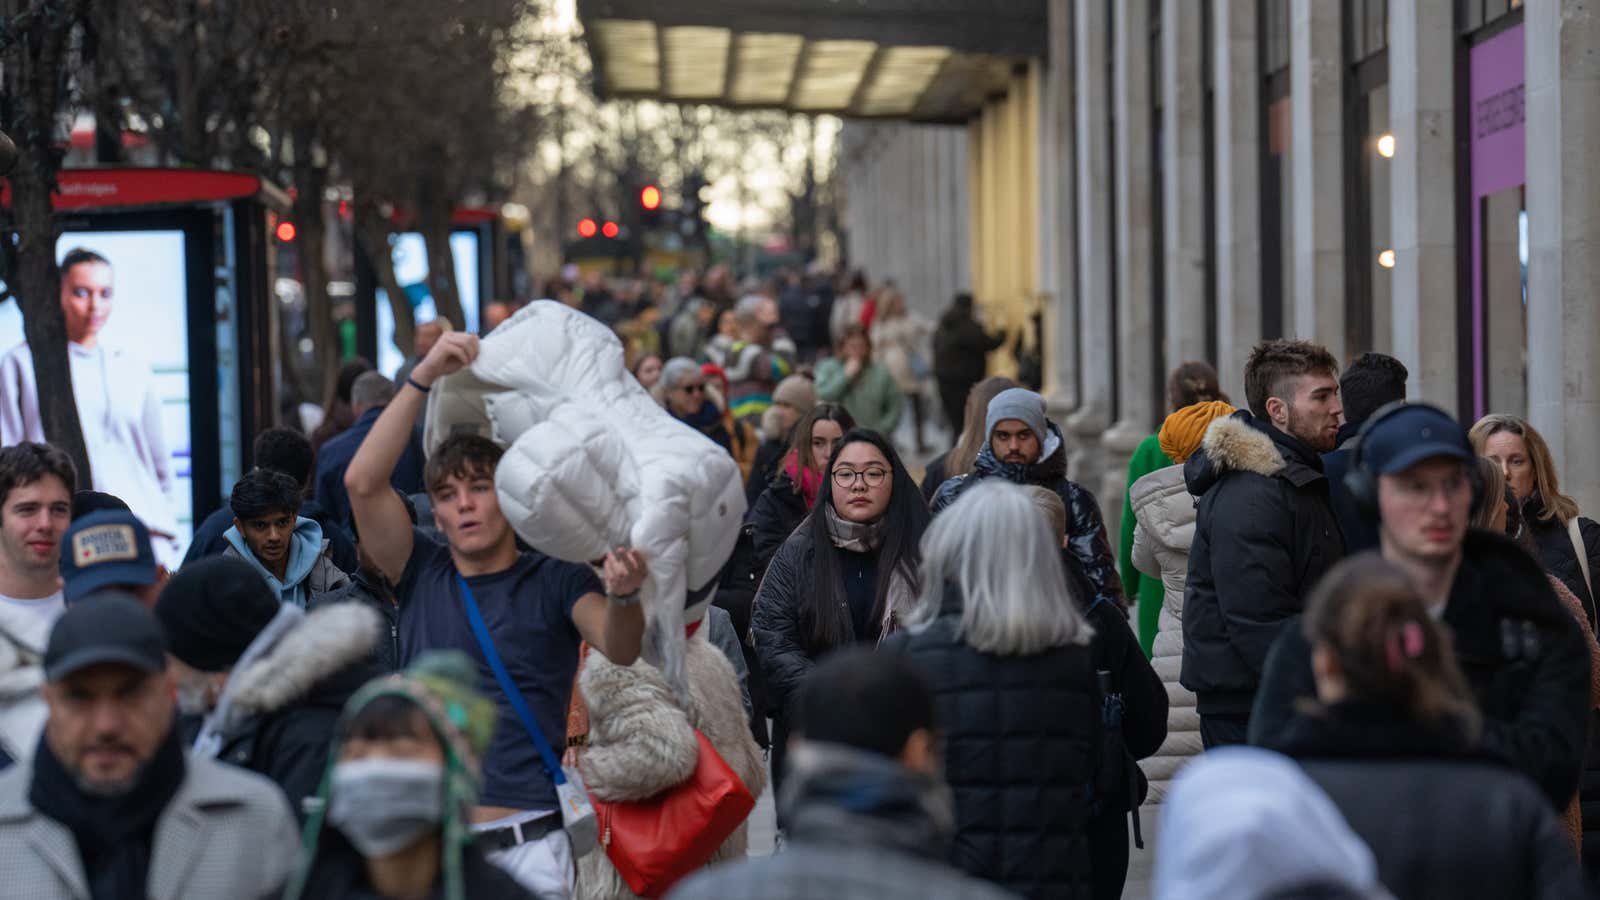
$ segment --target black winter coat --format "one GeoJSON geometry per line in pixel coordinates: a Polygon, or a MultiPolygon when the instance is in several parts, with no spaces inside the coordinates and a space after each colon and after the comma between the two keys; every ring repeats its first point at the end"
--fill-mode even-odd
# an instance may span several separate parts
{"type": "Polygon", "coordinates": [[[1345,554],[1342,537],[1330,503],[1320,457],[1306,445],[1242,411],[1213,425],[1196,453],[1184,464],[1188,491],[1199,498],[1183,608],[1184,650],[1179,683],[1196,694],[1199,714],[1248,715],[1273,641],[1303,610],[1308,596],[1323,574],[1345,554]]]}
{"type": "Polygon", "coordinates": [[[1066,452],[1060,429],[1052,421],[1048,426],[1051,433],[1045,445],[1049,452],[1039,462],[1028,465],[1001,462],[994,456],[991,445],[986,442],[976,459],[970,473],[949,479],[939,488],[929,509],[936,515],[956,500],[964,490],[986,478],[998,478],[1020,485],[1037,485],[1053,489],[1066,505],[1068,546],[1092,585],[1096,598],[1120,608],[1126,607],[1115,559],[1100,510],[1094,495],[1087,489],[1066,477],[1066,452]]]}
{"type": "MultiPolygon", "coordinates": [[[[1582,602],[1590,621],[1590,627],[1595,628],[1596,606],[1591,592],[1583,577],[1583,572],[1567,527],[1555,518],[1548,520],[1539,518],[1544,510],[1544,503],[1536,490],[1523,504],[1523,520],[1537,547],[1539,558],[1545,569],[1556,576],[1582,602]]],[[[1579,516],[1579,528],[1592,578],[1600,574],[1600,523],[1579,516]]]]}
{"type": "Polygon", "coordinates": [[[1459,735],[1400,720],[1392,710],[1340,703],[1319,716],[1294,719],[1273,748],[1293,757],[1334,802],[1354,832],[1373,850],[1381,881],[1398,900],[1453,900],[1465,897],[1580,899],[1586,895],[1571,841],[1533,783],[1519,773],[1472,754],[1459,735]]]}
{"type": "Polygon", "coordinates": [[[770,438],[764,441],[758,446],[746,484],[747,509],[753,509],[764,491],[768,488],[779,473],[783,458],[787,452],[788,446],[787,435],[782,438],[770,438]]]}
{"type": "Polygon", "coordinates": [[[959,606],[948,609],[919,633],[898,632],[885,641],[885,650],[905,652],[929,679],[945,744],[945,776],[954,793],[956,829],[950,862],[962,870],[1035,900],[1091,900],[1094,864],[1089,834],[1093,810],[1090,797],[1100,756],[1100,701],[1090,646],[1061,647],[1028,656],[996,656],[973,650],[958,636],[959,606]]]}
{"type": "MultiPolygon", "coordinates": [[[[1563,810],[1577,789],[1587,741],[1590,675],[1587,645],[1573,616],[1555,595],[1539,565],[1515,544],[1500,535],[1470,530],[1442,621],[1451,628],[1456,657],[1483,714],[1482,750],[1535,780],[1556,810],[1563,810]]],[[[1270,656],[1250,724],[1251,743],[1268,747],[1284,739],[1299,699],[1316,696],[1308,643],[1300,627],[1286,628],[1270,656]]]]}
{"type": "Polygon", "coordinates": [[[362,570],[351,574],[349,581],[342,587],[315,597],[307,608],[310,612],[332,603],[349,602],[361,603],[377,611],[383,619],[383,632],[371,655],[372,661],[384,672],[399,671],[398,607],[393,598],[393,592],[378,582],[381,576],[375,577],[362,570]]]}
{"type": "MultiPolygon", "coordinates": [[[[344,837],[331,827],[325,827],[316,859],[301,897],[307,900],[362,900],[381,896],[369,885],[364,861],[344,837]]],[[[477,900],[538,900],[538,896],[522,886],[507,872],[489,860],[477,846],[469,844],[461,849],[464,896],[477,900]]],[[[428,895],[429,900],[442,900],[444,896],[442,875],[428,895]]]]}
{"type": "Polygon", "coordinates": [[[807,516],[808,512],[803,497],[796,489],[793,481],[787,473],[780,472],[752,507],[746,520],[755,526],[753,544],[759,564],[758,571],[763,573],[777,551],[807,516]]]}
{"type": "Polygon", "coordinates": [[[933,369],[941,382],[972,385],[984,378],[987,370],[987,354],[999,348],[1005,341],[1005,335],[989,335],[973,317],[970,309],[951,308],[941,316],[933,336],[933,369]]]}

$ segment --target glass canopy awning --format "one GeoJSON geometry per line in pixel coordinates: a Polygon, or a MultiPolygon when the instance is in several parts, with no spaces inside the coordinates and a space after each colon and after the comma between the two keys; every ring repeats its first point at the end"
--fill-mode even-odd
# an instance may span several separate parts
{"type": "Polygon", "coordinates": [[[1047,0],[578,0],[577,8],[594,66],[596,90],[602,97],[713,104],[736,108],[771,108],[803,113],[947,123],[966,122],[992,96],[1003,92],[1013,70],[1028,60],[1045,56],[1047,0]]]}

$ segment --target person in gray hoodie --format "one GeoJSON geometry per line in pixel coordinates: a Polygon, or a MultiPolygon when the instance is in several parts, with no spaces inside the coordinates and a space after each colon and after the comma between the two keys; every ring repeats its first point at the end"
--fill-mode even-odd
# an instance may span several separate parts
{"type": "Polygon", "coordinates": [[[329,542],[323,538],[321,526],[313,519],[297,515],[300,504],[299,486],[290,475],[258,468],[244,476],[233,488],[229,501],[235,524],[224,534],[229,547],[223,555],[239,557],[259,573],[281,602],[305,608],[317,597],[347,585],[350,577],[332,561],[329,542]]]}

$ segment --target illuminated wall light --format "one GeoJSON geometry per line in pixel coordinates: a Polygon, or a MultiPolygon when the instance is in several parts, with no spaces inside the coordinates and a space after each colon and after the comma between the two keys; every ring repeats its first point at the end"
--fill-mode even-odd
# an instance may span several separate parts
{"type": "Polygon", "coordinates": [[[1393,269],[1396,263],[1396,255],[1394,249],[1385,249],[1378,254],[1378,261],[1379,266],[1388,269],[1393,269]]]}
{"type": "Polygon", "coordinates": [[[1396,140],[1394,135],[1386,133],[1377,138],[1376,144],[1376,148],[1379,155],[1387,159],[1393,159],[1396,149],[1396,140]]]}

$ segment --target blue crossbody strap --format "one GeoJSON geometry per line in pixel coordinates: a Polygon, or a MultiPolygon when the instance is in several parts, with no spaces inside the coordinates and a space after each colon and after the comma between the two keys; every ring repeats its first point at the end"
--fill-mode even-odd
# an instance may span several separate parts
{"type": "Polygon", "coordinates": [[[557,786],[566,784],[566,776],[560,763],[527,704],[523,694],[511,678],[501,660],[470,588],[464,578],[457,576],[466,614],[477,641],[502,690],[534,742],[549,776],[557,786]]]}

